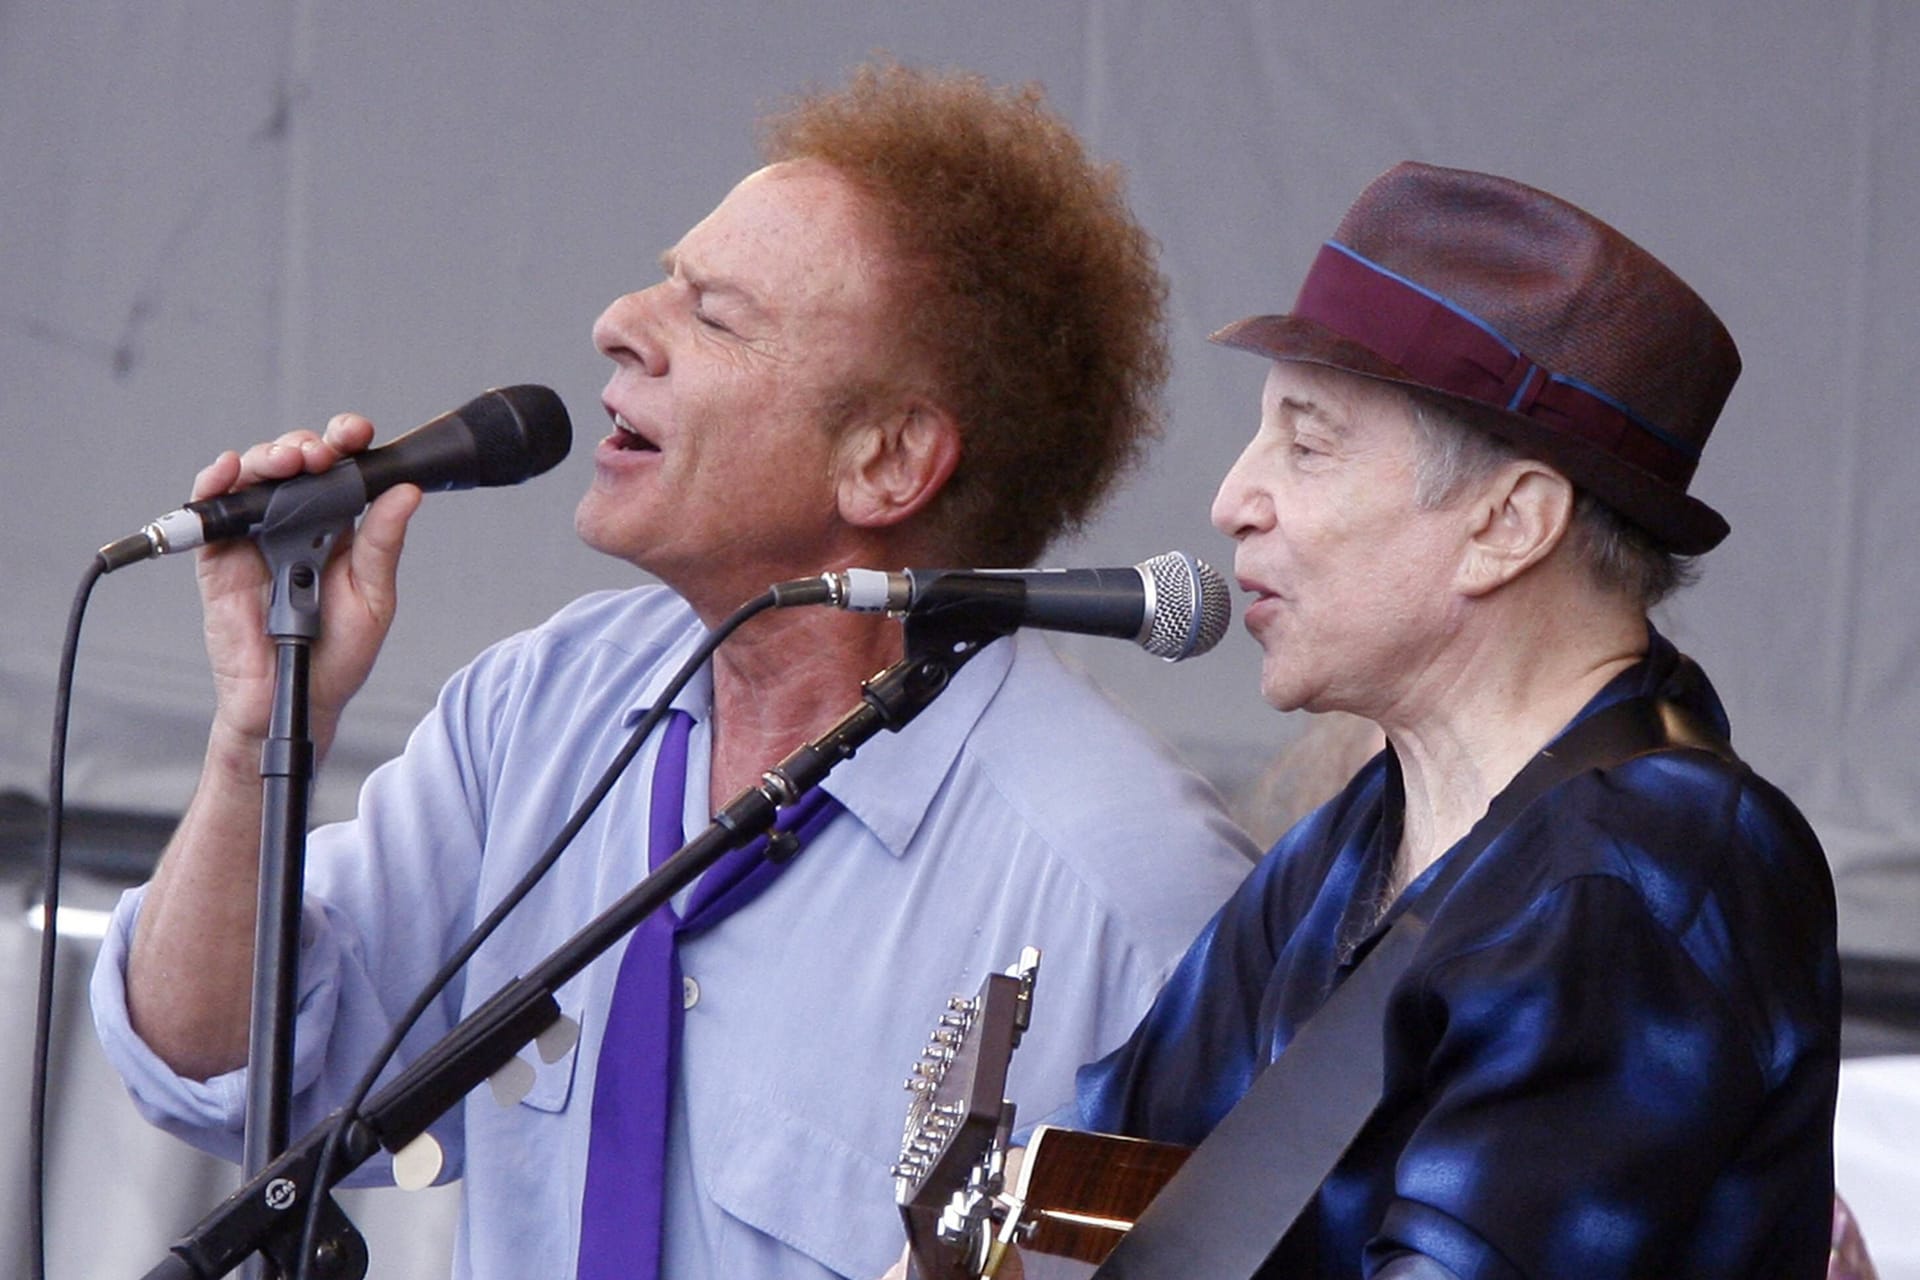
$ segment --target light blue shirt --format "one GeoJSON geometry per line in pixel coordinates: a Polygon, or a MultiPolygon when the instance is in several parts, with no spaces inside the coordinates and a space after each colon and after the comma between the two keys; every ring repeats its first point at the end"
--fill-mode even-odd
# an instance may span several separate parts
{"type": "MultiPolygon", "coordinates": [[[[846,809],[763,896],[680,950],[690,992],[669,1147],[664,1275],[812,1279],[879,1274],[898,1254],[903,1240],[890,1180],[907,1099],[901,1084],[950,994],[968,995],[1031,944],[1043,950],[1033,1027],[1015,1057],[1009,1090],[1022,1115],[1038,1117],[1070,1101],[1075,1067],[1123,1041],[1194,934],[1248,871],[1252,851],[1203,781],[1171,764],[1147,735],[1060,663],[1042,637],[1025,635],[987,647],[904,732],[879,734],[824,783],[846,809]]],[[[310,840],[295,1073],[297,1133],[338,1103],[397,1014],[457,942],[547,844],[702,634],[689,608],[665,589],[586,596],[538,628],[496,644],[451,680],[400,756],[368,778],[355,821],[317,829],[310,840]]],[[[579,1049],[556,1064],[537,1064],[533,1092],[508,1109],[479,1089],[434,1129],[466,1191],[454,1273],[483,1280],[571,1275],[577,1240],[595,1067],[619,957],[617,947],[560,991],[561,1007],[582,1025],[579,1049]]],[[[650,744],[550,873],[413,1034],[404,1051],[415,1055],[508,979],[532,965],[645,874],[650,744]]],[[[211,1151],[238,1155],[244,1072],[195,1083],[169,1071],[127,1025],[122,977],[140,890],[123,899],[94,976],[95,1019],[105,1048],[147,1118],[211,1151]]],[[[711,684],[700,677],[675,701],[697,721],[690,751],[689,833],[705,825],[711,684]]],[[[387,1176],[383,1157],[356,1181],[387,1176]]]]}

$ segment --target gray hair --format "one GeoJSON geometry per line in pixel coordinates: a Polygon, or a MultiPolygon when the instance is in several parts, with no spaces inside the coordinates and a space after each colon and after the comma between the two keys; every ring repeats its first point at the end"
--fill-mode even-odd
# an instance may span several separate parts
{"type": "MultiPolygon", "coordinates": [[[[1386,385],[1405,396],[1416,440],[1415,503],[1427,511],[1448,505],[1473,485],[1491,477],[1501,466],[1524,455],[1497,432],[1498,416],[1491,411],[1397,384],[1386,385]]],[[[1650,535],[1578,485],[1567,537],[1571,552],[1586,568],[1592,581],[1605,592],[1622,595],[1647,611],[1698,576],[1694,558],[1677,555],[1658,546],[1650,535]]]]}

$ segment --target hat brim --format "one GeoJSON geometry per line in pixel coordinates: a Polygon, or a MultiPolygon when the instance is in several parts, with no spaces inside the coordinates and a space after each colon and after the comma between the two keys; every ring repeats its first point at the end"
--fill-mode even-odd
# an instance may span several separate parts
{"type": "Polygon", "coordinates": [[[1654,538],[1662,548],[1679,555],[1699,555],[1718,545],[1730,532],[1726,520],[1706,504],[1599,447],[1551,429],[1522,416],[1426,385],[1371,349],[1343,337],[1316,321],[1285,314],[1247,317],[1210,334],[1210,342],[1281,360],[1314,364],[1420,390],[1479,409],[1517,449],[1552,464],[1654,538]]]}

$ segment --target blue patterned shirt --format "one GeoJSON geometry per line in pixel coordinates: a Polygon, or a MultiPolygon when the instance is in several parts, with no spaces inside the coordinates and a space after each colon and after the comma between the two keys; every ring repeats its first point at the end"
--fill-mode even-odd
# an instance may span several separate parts
{"type": "MultiPolygon", "coordinates": [[[[1382,1105],[1267,1265],[1270,1276],[1374,1276],[1394,1258],[1425,1257],[1460,1277],[1820,1277],[1824,1271],[1832,1192],[1831,1128],[1838,1064],[1838,968],[1831,878],[1817,839],[1787,799],[1752,772],[1693,751],[1649,756],[1574,778],[1528,807],[1449,892],[1385,1011],[1386,1083],[1382,1105]]],[[[1446,861],[1436,862],[1383,917],[1378,906],[1399,838],[1403,800],[1396,763],[1386,751],[1282,840],[1198,938],[1129,1043],[1080,1073],[1080,1120],[1086,1127],[1181,1143],[1198,1143],[1446,861]]],[[[1725,716],[1711,687],[1655,633],[1648,658],[1610,683],[1581,715],[1628,696],[1659,691],[1724,727],[1725,716]]]]}

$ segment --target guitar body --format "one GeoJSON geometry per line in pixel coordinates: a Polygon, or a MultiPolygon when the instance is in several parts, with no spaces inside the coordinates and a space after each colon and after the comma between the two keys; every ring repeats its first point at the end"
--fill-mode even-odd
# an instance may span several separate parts
{"type": "Polygon", "coordinates": [[[1009,1214],[1021,1249],[1098,1264],[1108,1256],[1156,1195],[1186,1161],[1191,1148],[1112,1135],[1041,1126],[1035,1130],[1018,1173],[1009,1214]]]}

